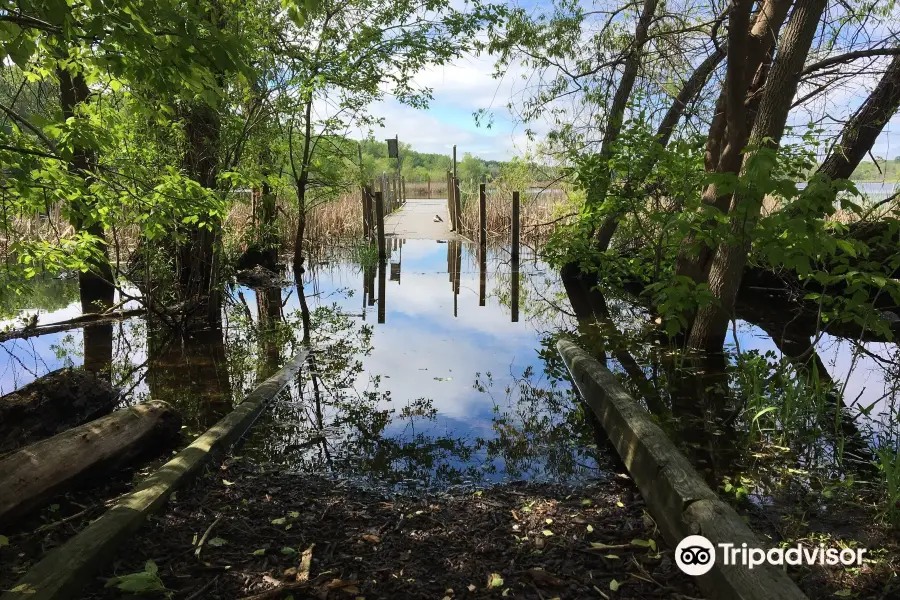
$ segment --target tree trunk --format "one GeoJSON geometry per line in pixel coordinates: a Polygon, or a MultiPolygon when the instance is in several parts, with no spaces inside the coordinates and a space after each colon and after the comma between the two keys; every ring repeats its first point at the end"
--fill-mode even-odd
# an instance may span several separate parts
{"type": "MultiPolygon", "coordinates": [[[[616,89],[608,115],[600,150],[600,159],[603,164],[612,156],[613,146],[618,138],[623,123],[625,111],[642,61],[643,53],[648,37],[648,31],[658,4],[658,0],[644,0],[642,11],[637,24],[633,40],[624,64],[623,74],[616,89]]],[[[611,176],[607,167],[597,185],[592,187],[588,194],[588,203],[594,202],[598,205],[605,201],[611,176]]]]}
{"type": "Polygon", "coordinates": [[[884,127],[900,107],[900,55],[894,57],[878,84],[864,103],[846,124],[843,130],[840,140],[817,171],[827,175],[832,179],[848,179],[881,133],[884,127]]]}
{"type": "Polygon", "coordinates": [[[292,171],[294,175],[298,205],[298,221],[295,238],[294,259],[294,268],[296,273],[302,273],[303,255],[302,247],[306,225],[307,213],[306,194],[309,182],[309,167],[312,150],[312,129],[311,116],[313,99],[310,97],[306,99],[304,131],[304,142],[301,168],[297,170],[293,155],[292,134],[292,128],[289,133],[289,149],[292,171]]]}
{"type": "MultiPolygon", "coordinates": [[[[112,306],[115,294],[112,269],[108,259],[105,235],[102,223],[95,220],[91,214],[93,203],[89,196],[78,205],[69,206],[70,222],[77,231],[82,231],[100,239],[99,260],[90,261],[89,270],[79,273],[79,292],[83,313],[101,312],[112,306]]],[[[82,73],[72,75],[68,70],[59,68],[56,73],[59,79],[61,108],[65,119],[78,118],[78,108],[89,99],[90,91],[82,73]]],[[[85,193],[89,193],[88,189],[93,181],[97,163],[96,153],[92,149],[76,145],[69,166],[69,170],[84,180],[85,193]]]]}
{"type": "MultiPolygon", "coordinates": [[[[754,19],[751,28],[747,31],[748,22],[745,16],[751,8],[746,2],[738,2],[730,8],[728,47],[729,57],[725,83],[716,104],[716,111],[708,134],[705,158],[705,170],[711,173],[739,173],[743,151],[747,143],[756,103],[748,101],[754,92],[761,89],[767,78],[771,60],[780,30],[791,4],[791,0],[765,0],[754,19]]],[[[698,243],[695,234],[691,233],[682,242],[676,262],[676,272],[698,283],[706,280],[714,248],[703,242],[698,243]]],[[[731,196],[719,194],[717,185],[711,184],[703,191],[702,202],[720,213],[727,213],[731,196]]],[[[712,227],[713,220],[706,223],[712,227]]]]}
{"type": "Polygon", "coordinates": [[[0,460],[0,487],[4,492],[0,498],[0,522],[8,521],[10,517],[40,508],[42,502],[70,488],[85,475],[102,467],[119,466],[126,464],[145,451],[159,450],[161,445],[176,438],[180,430],[181,423],[178,414],[167,403],[155,401],[122,410],[29,446],[0,460]]]}
{"type": "MultiPolygon", "coordinates": [[[[715,301],[699,310],[690,330],[688,345],[692,349],[704,351],[721,351],[750,248],[750,237],[760,213],[763,198],[761,194],[734,195],[731,202],[731,232],[734,239],[720,243],[710,266],[707,282],[715,301]]],[[[781,40],[772,70],[767,80],[750,138],[750,145],[775,148],[780,142],[802,69],[826,4],[826,0],[798,0],[781,40]]],[[[757,165],[760,177],[767,177],[774,164],[761,161],[757,165]]],[[[747,175],[748,167],[759,153],[744,157],[742,175],[747,175]]]]}
{"type": "MultiPolygon", "coordinates": [[[[189,225],[183,228],[183,237],[177,249],[178,265],[178,278],[182,301],[194,302],[205,309],[207,320],[214,324],[219,321],[217,296],[218,268],[219,223],[216,218],[206,217],[207,226],[189,225]]],[[[221,136],[221,121],[215,108],[204,103],[197,102],[189,106],[185,124],[187,147],[183,160],[184,170],[202,186],[214,193],[217,187],[218,159],[221,136]]]]}

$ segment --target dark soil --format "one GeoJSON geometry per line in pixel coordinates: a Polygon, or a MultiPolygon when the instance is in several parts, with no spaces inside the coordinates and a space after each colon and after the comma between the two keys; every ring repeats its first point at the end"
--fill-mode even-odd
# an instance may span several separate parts
{"type": "Polygon", "coordinates": [[[320,477],[267,472],[246,459],[227,461],[219,471],[210,471],[189,489],[179,492],[164,514],[151,520],[119,553],[119,558],[85,598],[121,598],[122,591],[102,587],[107,578],[143,571],[148,558],[155,562],[164,585],[178,598],[304,597],[327,598],[404,598],[441,599],[507,597],[548,600],[552,598],[695,598],[700,596],[690,578],[680,573],[629,479],[620,477],[579,489],[545,484],[508,484],[477,492],[433,495],[428,498],[400,498],[320,477]],[[302,566],[304,553],[311,558],[308,571],[302,566]]]}

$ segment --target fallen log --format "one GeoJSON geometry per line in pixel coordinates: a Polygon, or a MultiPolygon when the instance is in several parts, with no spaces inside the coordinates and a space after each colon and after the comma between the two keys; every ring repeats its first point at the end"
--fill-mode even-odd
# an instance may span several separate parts
{"type": "Polygon", "coordinates": [[[180,417],[169,404],[158,401],[148,403],[117,411],[109,415],[26,447],[0,460],[0,487],[3,491],[0,501],[0,523],[40,506],[40,502],[73,486],[82,478],[97,469],[123,466],[141,454],[174,440],[180,430],[180,417]]]}
{"type": "Polygon", "coordinates": [[[0,455],[57,434],[76,426],[89,422],[111,412],[120,392],[108,382],[87,370],[75,368],[64,368],[40,377],[19,389],[0,397],[0,455]]]}
{"type": "Polygon", "coordinates": [[[40,325],[35,322],[20,329],[16,329],[0,332],[0,343],[12,339],[24,339],[79,328],[89,324],[109,323],[147,314],[147,309],[141,308],[120,311],[116,311],[109,313],[91,313],[72,318],[64,321],[40,325]]]}

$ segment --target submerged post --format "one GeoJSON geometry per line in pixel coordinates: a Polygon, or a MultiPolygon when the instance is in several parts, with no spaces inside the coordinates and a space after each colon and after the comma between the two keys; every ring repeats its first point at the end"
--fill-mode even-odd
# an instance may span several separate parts
{"type": "Polygon", "coordinates": [[[481,245],[478,252],[479,256],[479,306],[485,306],[486,302],[486,290],[487,268],[487,259],[486,246],[481,245]]]}
{"type": "Polygon", "coordinates": [[[386,259],[385,229],[384,222],[384,207],[383,192],[375,192],[375,202],[377,230],[377,237],[379,260],[383,263],[386,259]]]}
{"type": "Polygon", "coordinates": [[[514,191],[512,195],[512,222],[511,227],[512,231],[511,236],[511,254],[513,261],[518,262],[519,258],[520,230],[520,199],[518,191],[514,191]]]}
{"type": "Polygon", "coordinates": [[[378,268],[378,307],[377,322],[381,324],[385,323],[386,311],[386,261],[380,260],[378,268]]]}
{"type": "Polygon", "coordinates": [[[479,186],[479,243],[482,253],[486,245],[487,235],[486,195],[486,185],[482,182],[479,186]]]}
{"type": "Polygon", "coordinates": [[[519,262],[517,258],[512,260],[511,285],[511,322],[519,322],[519,262]]]}

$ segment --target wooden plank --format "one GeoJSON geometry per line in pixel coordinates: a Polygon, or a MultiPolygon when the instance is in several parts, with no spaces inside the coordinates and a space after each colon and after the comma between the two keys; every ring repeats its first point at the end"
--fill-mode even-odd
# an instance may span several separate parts
{"type": "Polygon", "coordinates": [[[0,600],[58,600],[76,597],[83,586],[113,558],[115,550],[141,526],[148,515],[161,508],[175,490],[196,473],[215,451],[224,450],[235,444],[252,425],[262,410],[292,379],[306,359],[309,350],[303,350],[292,360],[248,395],[243,402],[143,482],[132,492],[121,498],[117,504],[64,544],[49,553],[11,587],[17,590],[4,593],[0,600]]]}
{"type": "MultiPolygon", "coordinates": [[[[560,340],[557,347],[583,399],[597,417],[626,466],[667,542],[673,549],[687,535],[703,535],[717,548],[719,543],[735,543],[739,548],[744,541],[750,546],[764,547],[732,508],[720,500],[658,425],[653,422],[646,410],[635,401],[607,368],[569,340],[560,340]]],[[[809,600],[780,568],[766,564],[751,569],[740,566],[725,566],[717,559],[711,571],[697,578],[698,585],[709,598],[724,598],[740,600],[809,600]]]]}

